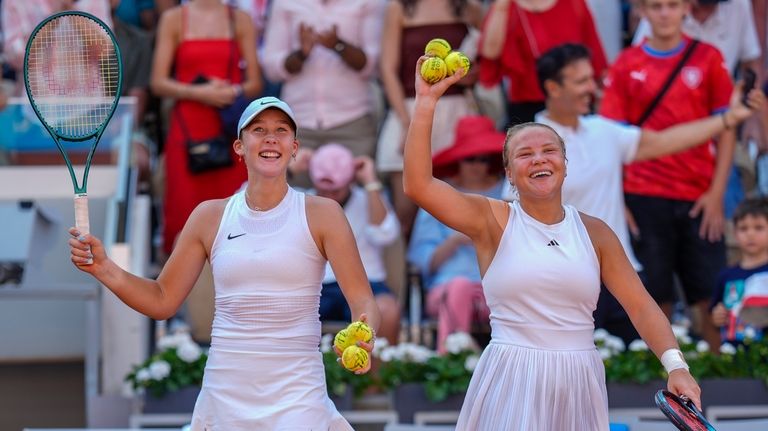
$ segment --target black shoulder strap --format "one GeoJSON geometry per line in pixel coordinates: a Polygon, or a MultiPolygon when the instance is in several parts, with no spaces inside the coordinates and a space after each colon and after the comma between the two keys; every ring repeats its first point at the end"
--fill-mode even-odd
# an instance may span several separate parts
{"type": "Polygon", "coordinates": [[[650,116],[669,88],[672,84],[682,68],[690,57],[699,42],[698,40],[694,39],[688,47],[678,63],[667,79],[661,89],[653,100],[648,106],[641,117],[634,123],[640,127],[650,116]]]}

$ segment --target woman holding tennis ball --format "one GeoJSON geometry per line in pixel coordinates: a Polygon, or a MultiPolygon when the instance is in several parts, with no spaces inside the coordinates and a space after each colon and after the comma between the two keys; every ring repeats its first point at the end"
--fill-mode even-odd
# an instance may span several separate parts
{"type": "MultiPolygon", "coordinates": [[[[404,191],[415,202],[443,223],[471,238],[477,252],[485,297],[491,312],[492,337],[473,374],[457,424],[457,430],[507,430],[607,431],[609,427],[604,365],[593,341],[594,324],[592,314],[595,309],[602,281],[626,310],[639,333],[668,371],[668,389],[675,394],[685,394],[700,407],[700,388],[691,375],[666,317],[644,288],[616,236],[603,221],[580,213],[562,202],[562,187],[566,172],[565,144],[555,131],[543,124],[526,123],[510,128],[505,139],[503,157],[507,178],[518,190],[519,200],[510,203],[473,194],[462,193],[433,176],[429,142],[435,106],[445,90],[461,78],[455,74],[433,85],[417,77],[415,106],[405,146],[404,191]]],[[[425,57],[420,59],[415,74],[419,75],[425,57]]]]}
{"type": "Polygon", "coordinates": [[[142,279],[123,270],[107,257],[101,242],[95,237],[70,230],[71,259],[79,269],[92,275],[132,308],[154,319],[163,320],[173,315],[191,290],[206,260],[210,260],[215,284],[215,309],[211,346],[201,391],[193,413],[192,430],[199,431],[215,429],[241,431],[282,429],[347,431],[353,429],[336,410],[327,393],[320,344],[319,299],[326,261],[329,261],[354,316],[360,316],[353,337],[363,337],[356,345],[363,353],[352,352],[347,362],[361,374],[371,367],[363,359],[373,347],[374,339],[365,337],[365,327],[378,328],[379,313],[357,250],[355,240],[341,207],[330,199],[302,194],[289,187],[286,178],[288,164],[299,148],[296,123],[291,108],[278,98],[266,97],[253,101],[240,117],[237,139],[232,146],[247,170],[248,185],[230,198],[203,202],[193,212],[181,233],[177,244],[157,280],[142,279]],[[83,265],[92,256],[93,265],[83,265]]]}

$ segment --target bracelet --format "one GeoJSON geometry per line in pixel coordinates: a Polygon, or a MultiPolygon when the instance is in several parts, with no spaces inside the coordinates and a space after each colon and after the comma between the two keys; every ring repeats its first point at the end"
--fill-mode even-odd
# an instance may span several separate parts
{"type": "Polygon", "coordinates": [[[689,367],[685,360],[682,352],[678,349],[669,349],[664,352],[661,357],[660,360],[667,373],[677,369],[684,369],[688,371],[689,367]]]}
{"type": "Polygon", "coordinates": [[[378,191],[382,190],[384,188],[383,187],[382,183],[378,181],[374,181],[364,185],[364,189],[369,192],[378,191]]]}
{"type": "Polygon", "coordinates": [[[721,117],[725,130],[730,130],[732,126],[729,125],[726,120],[726,114],[728,111],[721,113],[721,117]]]}

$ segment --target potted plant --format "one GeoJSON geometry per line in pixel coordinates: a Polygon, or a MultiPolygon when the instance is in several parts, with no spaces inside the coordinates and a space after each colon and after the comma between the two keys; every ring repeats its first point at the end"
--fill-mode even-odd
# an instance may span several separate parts
{"type": "Polygon", "coordinates": [[[379,372],[379,377],[383,387],[390,390],[392,394],[392,402],[401,422],[408,423],[413,421],[414,413],[418,411],[445,410],[457,411],[461,408],[472,374],[479,359],[479,350],[470,335],[465,333],[456,333],[449,336],[446,341],[447,352],[441,355],[423,346],[406,343],[382,348],[379,356],[382,362],[379,372]]]}
{"type": "MultiPolygon", "coordinates": [[[[329,396],[336,406],[338,410],[350,410],[352,407],[353,398],[359,397],[365,393],[367,389],[375,385],[374,378],[370,372],[361,376],[347,370],[337,362],[338,357],[332,348],[334,335],[330,334],[325,334],[321,339],[320,349],[323,356],[323,360],[325,371],[326,384],[329,396]]],[[[377,343],[385,342],[387,340],[383,340],[377,343]]]]}
{"type": "Polygon", "coordinates": [[[144,396],[144,413],[192,412],[193,408],[202,383],[203,373],[207,359],[207,353],[193,340],[188,332],[180,331],[160,338],[157,343],[157,351],[142,363],[135,366],[125,379],[137,393],[144,396]]]}
{"type": "MultiPolygon", "coordinates": [[[[705,341],[693,342],[685,327],[674,326],[673,330],[693,376],[697,379],[702,389],[702,402],[704,408],[713,405],[763,404],[768,402],[768,340],[749,339],[742,345],[736,346],[726,343],[721,346],[717,354],[711,352],[710,347],[705,341]]],[[[642,340],[634,340],[625,350],[623,341],[598,328],[595,332],[595,342],[604,361],[608,391],[609,405],[613,408],[644,407],[654,407],[653,396],[656,390],[666,388],[667,375],[657,358],[642,340]]]]}

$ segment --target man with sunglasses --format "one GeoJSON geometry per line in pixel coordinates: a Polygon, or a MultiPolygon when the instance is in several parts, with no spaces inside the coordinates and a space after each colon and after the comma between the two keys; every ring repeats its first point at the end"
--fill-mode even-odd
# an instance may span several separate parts
{"type": "MultiPolygon", "coordinates": [[[[597,87],[587,48],[581,45],[564,44],[550,50],[537,60],[537,73],[540,85],[546,97],[546,110],[537,114],[536,121],[551,126],[565,141],[568,166],[568,173],[563,186],[563,201],[574,206],[580,211],[599,218],[606,222],[617,235],[630,261],[638,272],[642,269],[632,250],[625,211],[622,184],[622,166],[634,161],[650,159],[681,151],[699,144],[728,127],[733,127],[751,115],[751,109],[739,103],[739,97],[733,97],[729,110],[720,114],[657,131],[627,125],[596,115],[588,115],[597,87]]],[[[596,315],[596,327],[604,327],[610,332],[628,341],[639,337],[621,308],[610,295],[602,295],[596,315]]],[[[763,103],[763,95],[750,92],[750,104],[755,107],[763,103]]]]}

